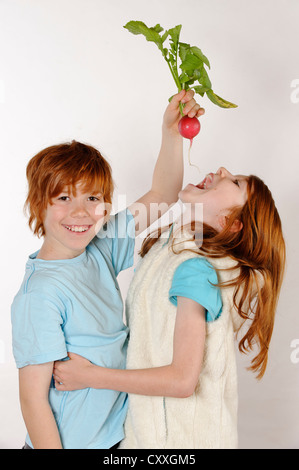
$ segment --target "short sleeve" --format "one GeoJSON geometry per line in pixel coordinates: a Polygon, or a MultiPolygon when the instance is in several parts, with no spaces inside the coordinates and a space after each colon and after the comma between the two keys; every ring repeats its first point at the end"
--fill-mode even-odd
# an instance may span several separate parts
{"type": "Polygon", "coordinates": [[[206,321],[214,321],[220,316],[222,309],[222,302],[220,288],[213,285],[218,283],[217,274],[213,266],[204,258],[192,258],[179,265],[174,274],[171,287],[169,291],[169,300],[177,307],[177,296],[187,297],[195,301],[201,305],[206,309],[206,321]]]}
{"type": "Polygon", "coordinates": [[[112,261],[116,276],[120,271],[124,270],[132,266],[134,262],[135,234],[135,223],[134,218],[128,208],[116,214],[111,216],[108,222],[102,228],[93,240],[96,246],[103,242],[107,245],[112,257],[112,261]]]}
{"type": "Polygon", "coordinates": [[[62,329],[63,319],[61,309],[51,297],[36,292],[30,293],[18,294],[14,300],[11,309],[12,331],[13,352],[17,367],[21,368],[28,365],[40,364],[62,359],[67,356],[67,349],[64,334],[62,329]]]}

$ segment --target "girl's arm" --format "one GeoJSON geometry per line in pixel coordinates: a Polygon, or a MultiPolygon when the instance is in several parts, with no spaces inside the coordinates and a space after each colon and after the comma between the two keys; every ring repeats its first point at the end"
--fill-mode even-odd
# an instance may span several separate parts
{"type": "Polygon", "coordinates": [[[109,389],[137,394],[155,396],[167,396],[184,398],[192,395],[199,378],[203,357],[205,338],[205,309],[195,301],[182,297],[178,297],[178,303],[173,345],[173,361],[168,365],[147,369],[124,370],[103,368],[95,365],[78,355],[70,354],[70,361],[55,362],[54,371],[55,385],[58,390],[71,390],[89,387],[94,388],[109,389]]]}
{"type": "Polygon", "coordinates": [[[178,201],[178,193],[182,189],[184,164],[183,159],[183,139],[179,133],[178,128],[178,123],[181,118],[179,107],[181,101],[185,103],[184,114],[190,117],[203,115],[205,111],[193,98],[194,94],[193,90],[182,90],[179,94],[174,95],[164,114],[162,128],[162,139],[161,146],[157,161],[154,169],[151,189],[133,204],[128,207],[135,218],[136,232],[136,236],[142,232],[166,212],[170,206],[178,201]]]}
{"type": "Polygon", "coordinates": [[[56,423],[48,400],[49,388],[53,370],[53,362],[36,365],[30,365],[23,368],[19,369],[19,378],[20,400],[21,408],[26,427],[34,449],[62,449],[62,445],[56,423]]]}

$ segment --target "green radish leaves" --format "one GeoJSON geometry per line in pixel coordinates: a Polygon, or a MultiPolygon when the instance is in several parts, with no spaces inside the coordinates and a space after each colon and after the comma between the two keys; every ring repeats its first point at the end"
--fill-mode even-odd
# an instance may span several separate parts
{"type": "Polygon", "coordinates": [[[199,48],[179,41],[182,25],[178,25],[166,31],[158,24],[153,27],[149,27],[140,21],[130,21],[124,27],[130,32],[135,35],[143,35],[147,41],[154,42],[158,47],[167,63],[177,87],[178,91],[192,89],[203,97],[205,93],[213,103],[223,108],[235,108],[237,105],[225,100],[214,93],[212,89],[212,85],[205,66],[210,69],[210,64],[208,59],[199,48]]]}
{"type": "Polygon", "coordinates": [[[131,21],[125,26],[124,27],[128,29],[131,33],[136,35],[141,34],[143,34],[148,41],[150,41],[154,42],[158,45],[159,49],[161,49],[163,42],[163,41],[159,33],[163,32],[163,28],[158,24],[154,27],[148,28],[143,22],[139,21],[131,21]]]}
{"type": "Polygon", "coordinates": [[[215,104],[221,107],[226,108],[236,107],[238,105],[233,105],[228,101],[227,101],[215,94],[212,90],[207,90],[206,93],[209,99],[215,104]]]}

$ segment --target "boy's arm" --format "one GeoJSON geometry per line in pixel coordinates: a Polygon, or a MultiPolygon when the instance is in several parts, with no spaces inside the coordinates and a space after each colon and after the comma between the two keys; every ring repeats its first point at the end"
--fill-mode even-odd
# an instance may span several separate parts
{"type": "Polygon", "coordinates": [[[135,219],[136,229],[136,235],[142,232],[166,212],[173,203],[177,202],[178,198],[178,194],[182,187],[184,163],[183,160],[183,139],[179,133],[178,128],[178,123],[181,117],[179,109],[179,105],[180,101],[185,103],[184,114],[190,117],[198,116],[204,114],[204,109],[199,106],[193,98],[194,94],[193,90],[182,90],[179,94],[174,95],[164,114],[162,129],[162,141],[159,155],[154,170],[151,189],[133,204],[128,207],[135,219]],[[150,212],[151,204],[155,204],[157,206],[150,212]],[[157,205],[160,205],[158,210],[157,205]]]}
{"type": "Polygon", "coordinates": [[[53,371],[53,362],[36,365],[30,365],[19,369],[19,378],[20,400],[21,408],[26,427],[34,449],[63,449],[55,419],[48,401],[49,388],[53,371]]]}
{"type": "Polygon", "coordinates": [[[96,366],[80,356],[70,353],[70,361],[55,362],[54,371],[55,385],[58,390],[70,390],[87,387],[109,389],[130,393],[153,396],[168,396],[182,398],[192,395],[197,384],[202,364],[205,340],[205,308],[191,299],[177,296],[178,302],[173,345],[173,359],[171,364],[164,366],[146,369],[125,370],[117,369],[108,369],[96,366]]]}

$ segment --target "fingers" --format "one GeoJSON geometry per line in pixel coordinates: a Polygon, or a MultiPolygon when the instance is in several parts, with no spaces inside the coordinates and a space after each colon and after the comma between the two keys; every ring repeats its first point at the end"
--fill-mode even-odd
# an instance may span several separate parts
{"type": "Polygon", "coordinates": [[[187,115],[192,118],[192,117],[199,116],[203,115],[205,113],[205,109],[200,106],[196,101],[194,98],[195,93],[192,89],[186,90],[188,91],[183,90],[179,93],[173,96],[173,98],[171,102],[173,105],[177,107],[179,102],[183,103],[184,105],[183,111],[184,115],[187,115]]]}
{"type": "Polygon", "coordinates": [[[201,115],[205,114],[205,109],[200,106],[200,105],[196,103],[190,110],[190,112],[188,108],[187,107],[186,111],[184,107],[183,112],[186,115],[190,116],[188,117],[203,116],[201,115]]]}
{"type": "Polygon", "coordinates": [[[188,91],[184,90],[182,90],[178,93],[172,96],[171,102],[170,102],[172,106],[177,107],[179,103],[179,102],[186,103],[190,101],[193,97],[195,93],[193,90],[189,89],[188,91]]]}
{"type": "Polygon", "coordinates": [[[187,103],[183,110],[184,115],[188,115],[191,118],[196,116],[200,116],[204,114],[205,113],[205,109],[195,102],[195,100],[191,100],[191,101],[187,103]]]}
{"type": "Polygon", "coordinates": [[[59,373],[58,371],[54,369],[53,373],[53,377],[55,381],[60,382],[62,381],[61,376],[60,378],[59,373]]]}
{"type": "Polygon", "coordinates": [[[68,354],[69,358],[74,360],[74,359],[82,357],[78,355],[78,354],[70,352],[68,352],[68,354]]]}
{"type": "Polygon", "coordinates": [[[54,381],[55,385],[55,388],[59,391],[65,391],[66,389],[64,385],[60,382],[55,379],[54,381]]]}
{"type": "Polygon", "coordinates": [[[53,373],[53,377],[55,381],[55,383],[60,384],[62,383],[62,379],[60,375],[59,367],[59,363],[63,363],[63,361],[56,361],[54,364],[53,373]]]}
{"type": "Polygon", "coordinates": [[[59,374],[59,373],[54,370],[53,376],[54,380],[55,387],[58,391],[62,391],[71,390],[66,387],[66,386],[62,381],[62,379],[59,374]]]}
{"type": "Polygon", "coordinates": [[[62,385],[62,379],[58,376],[60,375],[55,372],[57,371],[54,371],[53,374],[54,381],[55,383],[55,387],[57,383],[57,385],[62,385]]]}
{"type": "MultiPolygon", "coordinates": [[[[62,375],[63,375],[60,370],[60,366],[61,366],[65,365],[65,361],[55,361],[53,371],[53,375],[55,386],[55,388],[59,391],[66,391],[67,389],[64,383],[63,382],[62,375]]],[[[69,353],[69,355],[71,354],[73,353],[69,353]]]]}
{"type": "MultiPolygon", "coordinates": [[[[195,93],[194,90],[193,90],[190,89],[185,92],[185,96],[181,99],[182,103],[186,103],[193,99],[195,93]]],[[[184,91],[183,89],[182,91],[184,91]]]]}
{"type": "Polygon", "coordinates": [[[196,101],[193,97],[195,93],[194,92],[193,90],[187,90],[186,94],[182,100],[181,101],[186,104],[185,105],[183,111],[184,115],[188,115],[190,118],[203,115],[205,112],[204,108],[201,107],[196,101]]]}
{"type": "Polygon", "coordinates": [[[186,95],[186,91],[185,90],[181,90],[180,92],[172,96],[170,103],[172,106],[176,107],[179,103],[185,96],[186,95]]]}

